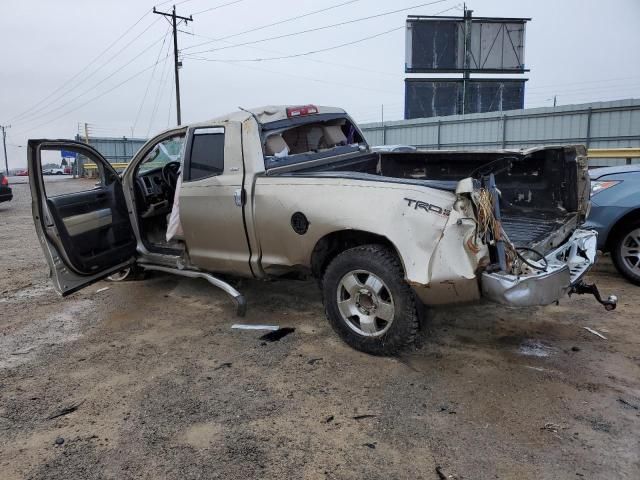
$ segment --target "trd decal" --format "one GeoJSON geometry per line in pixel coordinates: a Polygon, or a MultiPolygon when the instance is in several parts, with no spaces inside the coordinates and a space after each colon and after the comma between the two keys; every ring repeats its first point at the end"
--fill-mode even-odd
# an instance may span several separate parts
{"type": "Polygon", "coordinates": [[[425,202],[407,198],[403,198],[408,202],[408,206],[412,207],[416,210],[419,208],[424,210],[430,212],[443,216],[448,217],[452,211],[433,204],[430,204],[425,202]]]}

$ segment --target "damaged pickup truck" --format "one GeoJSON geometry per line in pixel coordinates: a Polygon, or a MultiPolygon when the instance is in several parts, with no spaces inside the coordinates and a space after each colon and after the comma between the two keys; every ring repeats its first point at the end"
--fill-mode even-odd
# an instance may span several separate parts
{"type": "Polygon", "coordinates": [[[206,122],[167,130],[143,145],[120,176],[92,146],[68,140],[30,140],[27,148],[35,225],[58,292],[64,296],[115,273],[134,267],[205,279],[234,297],[240,316],[246,309],[244,296],[215,274],[264,279],[302,273],[315,276],[320,282],[327,318],[337,333],[352,347],[374,354],[393,354],[414,341],[422,307],[489,300],[516,307],[552,304],[567,294],[592,292],[609,310],[615,308],[616,298],[600,299],[597,288],[581,280],[596,260],[596,232],[580,229],[588,210],[590,184],[583,146],[542,147],[523,151],[440,151],[372,152],[354,121],[341,109],[308,105],[295,107],[275,106],[240,111],[206,122]],[[72,150],[97,166],[101,179],[93,189],[55,196],[47,194],[41,168],[43,151],[72,150]],[[171,220],[179,220],[179,226],[166,235],[171,220]]]}

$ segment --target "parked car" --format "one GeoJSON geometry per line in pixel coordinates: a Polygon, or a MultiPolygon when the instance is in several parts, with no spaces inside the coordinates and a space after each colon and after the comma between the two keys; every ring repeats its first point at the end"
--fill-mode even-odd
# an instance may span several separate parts
{"type": "Polygon", "coordinates": [[[27,169],[22,169],[24,170],[19,170],[14,174],[17,176],[28,176],[28,172],[27,169]]]}
{"type": "Polygon", "coordinates": [[[61,175],[65,174],[65,169],[63,168],[51,168],[43,170],[43,174],[46,175],[61,175]]]}
{"type": "MultiPolygon", "coordinates": [[[[336,332],[352,347],[374,354],[394,354],[412,342],[417,332],[422,305],[458,304],[485,299],[516,307],[552,304],[568,293],[598,292],[581,281],[596,259],[596,232],[580,229],[589,206],[589,181],[586,152],[583,146],[544,147],[521,151],[452,151],[372,152],[358,127],[341,108],[306,106],[273,106],[236,112],[206,122],[170,129],[154,137],[138,151],[120,177],[94,147],[78,142],[63,140],[29,140],[28,153],[34,220],[57,292],[66,295],[131,266],[191,277],[200,277],[225,290],[236,300],[238,314],[244,314],[245,297],[211,272],[261,279],[304,273],[316,277],[321,285],[327,318],[336,332]],[[96,163],[103,175],[95,189],[52,197],[46,193],[40,169],[42,150],[72,150],[96,163]],[[180,229],[166,219],[179,216],[180,229]]],[[[615,298],[601,301],[610,309],[615,308],[615,298]]]]}
{"type": "Polygon", "coordinates": [[[603,251],[611,253],[611,257],[615,266],[620,273],[631,282],[640,285],[640,165],[626,165],[620,166],[598,168],[590,171],[591,181],[591,208],[585,227],[595,229],[598,233],[598,248],[603,251]]]}
{"type": "Polygon", "coordinates": [[[0,173],[0,202],[4,202],[12,200],[13,196],[12,190],[9,185],[8,177],[4,173],[0,173]]]}

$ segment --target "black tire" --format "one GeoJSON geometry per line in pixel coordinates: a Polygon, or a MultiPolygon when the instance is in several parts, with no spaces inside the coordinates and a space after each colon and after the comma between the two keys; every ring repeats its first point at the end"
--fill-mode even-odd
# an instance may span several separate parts
{"type": "MultiPolygon", "coordinates": [[[[382,245],[372,244],[349,249],[336,256],[327,267],[322,280],[322,287],[325,312],[331,326],[346,343],[355,349],[374,355],[395,355],[415,342],[419,326],[418,312],[414,293],[404,279],[404,273],[400,261],[394,252],[382,245]],[[383,285],[380,295],[380,300],[393,306],[390,323],[376,317],[374,322],[381,333],[376,332],[372,337],[353,330],[361,328],[358,315],[354,315],[351,320],[344,317],[338,305],[338,296],[346,294],[350,298],[342,283],[344,279],[353,274],[353,272],[360,272],[355,275],[370,275],[382,281],[383,285]]],[[[375,317],[375,307],[371,316],[375,317]]]]}
{"type": "Polygon", "coordinates": [[[640,220],[636,220],[627,223],[619,228],[617,228],[611,243],[611,253],[613,262],[617,270],[628,280],[636,285],[640,285],[640,265],[635,269],[630,265],[629,258],[622,252],[625,248],[625,240],[628,247],[637,247],[632,250],[637,251],[640,258],[640,239],[636,240],[635,244],[627,237],[635,230],[640,230],[640,220]]]}

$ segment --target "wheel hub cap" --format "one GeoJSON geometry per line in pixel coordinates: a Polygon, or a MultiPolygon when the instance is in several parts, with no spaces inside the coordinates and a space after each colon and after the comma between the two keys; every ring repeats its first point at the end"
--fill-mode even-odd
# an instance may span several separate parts
{"type": "Polygon", "coordinates": [[[370,315],[374,313],[377,309],[378,301],[377,296],[372,292],[366,289],[360,289],[356,297],[355,302],[358,309],[362,314],[366,315],[370,315]]]}
{"type": "Polygon", "coordinates": [[[364,270],[355,270],[344,275],[339,284],[337,294],[337,304],[343,321],[351,329],[360,335],[367,336],[380,336],[386,333],[394,319],[395,313],[395,305],[390,291],[381,278],[371,272],[364,270]]]}

